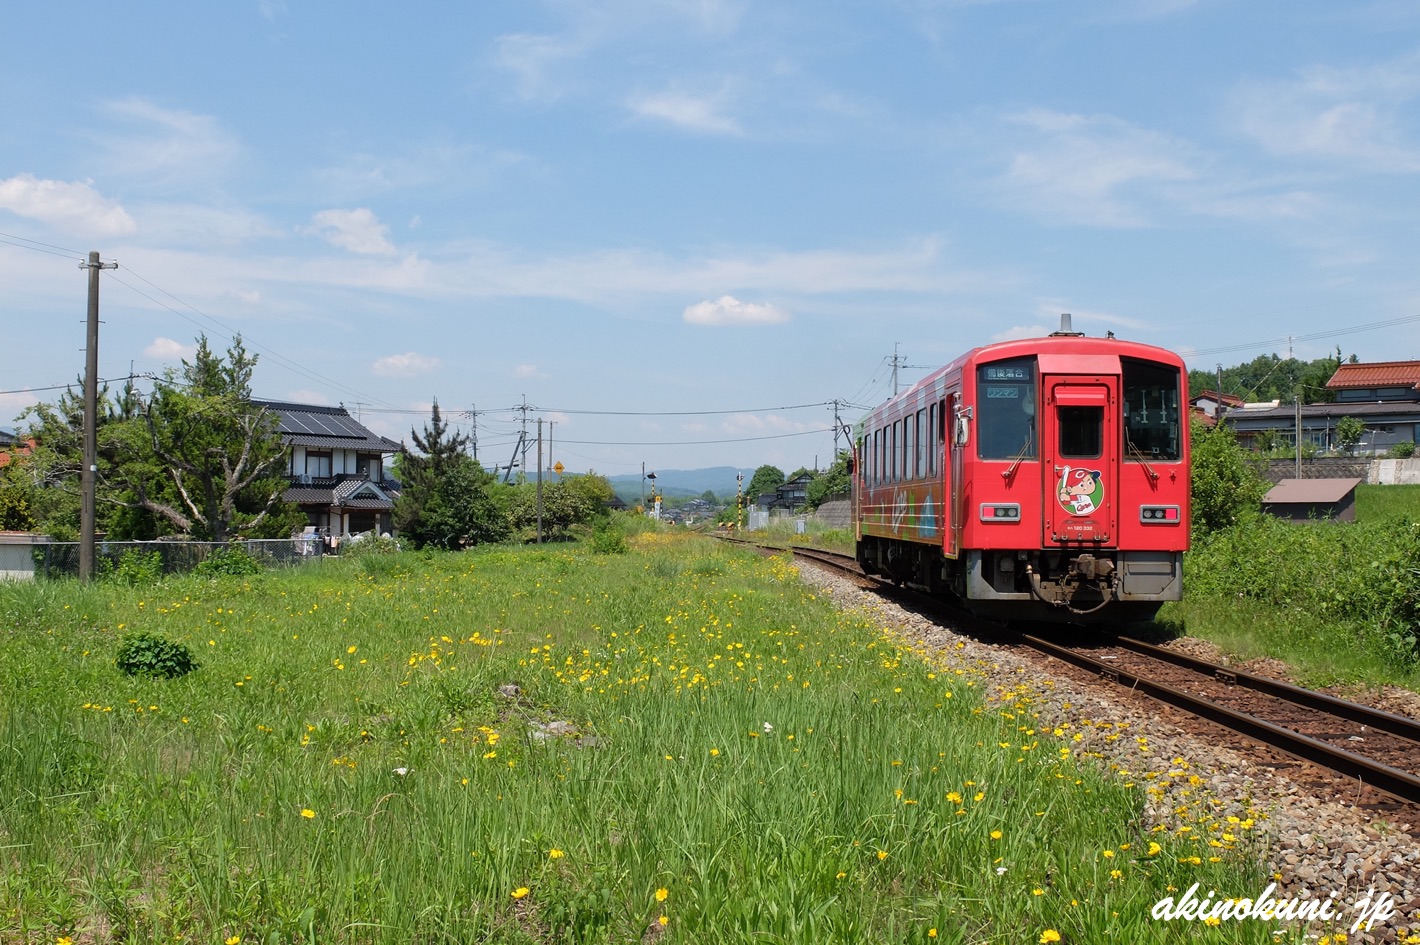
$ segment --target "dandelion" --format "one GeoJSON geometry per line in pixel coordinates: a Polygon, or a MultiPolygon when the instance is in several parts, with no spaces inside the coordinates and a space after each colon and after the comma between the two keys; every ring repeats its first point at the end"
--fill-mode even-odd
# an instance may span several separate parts
{"type": "Polygon", "coordinates": [[[669,922],[669,918],[664,914],[658,917],[658,923],[663,927],[667,926],[669,922]]]}
{"type": "Polygon", "coordinates": [[[658,888],[655,893],[655,898],[658,903],[666,901],[670,892],[665,888],[658,888]]]}
{"type": "Polygon", "coordinates": [[[304,808],[300,813],[301,817],[308,819],[314,819],[316,815],[315,811],[309,808],[304,808]]]}
{"type": "Polygon", "coordinates": [[[1156,855],[1163,849],[1157,842],[1150,842],[1147,853],[1147,855],[1152,856],[1156,855]]]}
{"type": "Polygon", "coordinates": [[[233,935],[225,939],[225,945],[240,945],[241,939],[240,935],[233,935]]]}
{"type": "Polygon", "coordinates": [[[933,939],[937,938],[938,934],[937,930],[934,926],[927,931],[928,937],[933,939]]]}
{"type": "Polygon", "coordinates": [[[529,894],[530,890],[528,887],[518,887],[511,892],[511,898],[515,899],[521,899],[525,897],[529,894]]]}
{"type": "Polygon", "coordinates": [[[993,830],[990,834],[991,840],[1000,840],[1003,834],[1001,830],[993,830]]]}
{"type": "Polygon", "coordinates": [[[549,858],[555,860],[564,857],[565,855],[564,851],[556,848],[549,849],[549,858]]]}
{"type": "Polygon", "coordinates": [[[877,859],[880,861],[887,859],[889,855],[887,851],[879,850],[876,853],[877,859]]]}
{"type": "Polygon", "coordinates": [[[59,936],[56,941],[56,945],[72,945],[72,938],[69,936],[59,936]]]}
{"type": "Polygon", "coordinates": [[[1217,926],[1221,924],[1221,919],[1215,915],[1209,915],[1204,920],[1204,924],[1208,926],[1217,926]]]}
{"type": "Polygon", "coordinates": [[[1046,930],[1040,935],[1039,942],[1042,945],[1049,945],[1049,943],[1057,943],[1061,941],[1061,934],[1056,930],[1052,928],[1046,930]]]}

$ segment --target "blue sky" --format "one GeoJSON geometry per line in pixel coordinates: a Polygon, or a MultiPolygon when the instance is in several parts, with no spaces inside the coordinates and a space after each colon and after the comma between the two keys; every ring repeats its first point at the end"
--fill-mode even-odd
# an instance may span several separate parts
{"type": "Polygon", "coordinates": [[[221,349],[235,330],[262,356],[255,386],[260,397],[346,405],[380,433],[405,438],[433,399],[467,431],[477,407],[480,459],[507,462],[524,400],[553,425],[554,456],[573,471],[829,462],[833,411],[829,400],[872,406],[892,392],[888,362],[898,345],[904,384],[974,345],[1050,331],[1067,310],[1078,328],[1176,348],[1205,370],[1272,352],[1318,358],[1338,345],[1368,361],[1420,357],[1420,4],[1402,2],[1164,0],[751,3],[732,0],[607,0],[603,2],[103,4],[81,3],[12,5],[0,37],[0,422],[82,371],[86,277],[75,261],[92,249],[121,267],[103,275],[100,374],[155,373],[179,362],[201,330],[221,349]]]}

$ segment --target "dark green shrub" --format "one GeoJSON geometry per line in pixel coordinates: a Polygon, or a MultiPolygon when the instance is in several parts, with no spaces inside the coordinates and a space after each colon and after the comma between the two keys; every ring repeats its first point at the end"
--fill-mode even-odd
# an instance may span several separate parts
{"type": "Polygon", "coordinates": [[[144,551],[130,548],[122,553],[112,575],[114,580],[132,586],[139,586],[156,583],[163,575],[162,555],[157,551],[144,551]]]}
{"type": "Polygon", "coordinates": [[[225,575],[237,575],[241,576],[258,574],[263,571],[262,566],[245,551],[235,547],[216,548],[192,570],[194,574],[206,576],[225,575]]]}
{"type": "Polygon", "coordinates": [[[599,554],[625,554],[628,550],[628,546],[624,532],[615,524],[607,520],[597,524],[593,529],[590,544],[593,551],[599,554]]]}
{"type": "Polygon", "coordinates": [[[141,631],[125,635],[121,638],[115,662],[116,667],[129,675],[147,675],[168,678],[180,677],[197,669],[199,665],[186,645],[172,641],[158,635],[141,631]]]}
{"type": "Polygon", "coordinates": [[[1388,457],[1393,458],[1405,459],[1413,457],[1415,452],[1415,442],[1398,442],[1390,447],[1388,451],[1388,457]]]}

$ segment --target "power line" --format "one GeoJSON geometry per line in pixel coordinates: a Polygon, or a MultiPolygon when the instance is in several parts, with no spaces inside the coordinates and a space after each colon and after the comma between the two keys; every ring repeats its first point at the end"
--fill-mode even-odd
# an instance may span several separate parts
{"type": "MultiPolygon", "coordinates": [[[[67,384],[4,391],[0,391],[0,396],[6,395],[68,389],[77,386],[82,386],[82,382],[72,382],[67,384]]],[[[135,374],[114,378],[97,380],[100,385],[141,378],[147,380],[156,380],[156,376],[149,374],[135,374]]]]}
{"type": "Polygon", "coordinates": [[[84,260],[86,255],[84,252],[54,245],[8,233],[0,233],[0,242],[36,252],[80,260],[84,260]]]}
{"type": "Polygon", "coordinates": [[[753,442],[829,433],[833,432],[830,427],[799,432],[752,437],[691,441],[596,441],[564,439],[558,442],[566,444],[605,446],[682,446],[753,442]]]}
{"type": "Polygon", "coordinates": [[[1301,341],[1314,341],[1356,333],[1393,327],[1420,321],[1420,315],[1412,315],[1366,324],[1303,335],[1286,336],[1252,343],[1195,349],[1191,351],[1191,356],[1204,356],[1258,348],[1285,343],[1301,341]]]}

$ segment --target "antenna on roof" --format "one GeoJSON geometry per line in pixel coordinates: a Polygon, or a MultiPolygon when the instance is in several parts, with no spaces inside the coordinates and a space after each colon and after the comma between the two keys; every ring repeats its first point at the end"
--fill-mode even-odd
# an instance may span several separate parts
{"type": "Polygon", "coordinates": [[[1063,312],[1060,316],[1060,328],[1056,331],[1051,333],[1050,337],[1081,337],[1085,333],[1072,330],[1072,314],[1063,312]]]}

